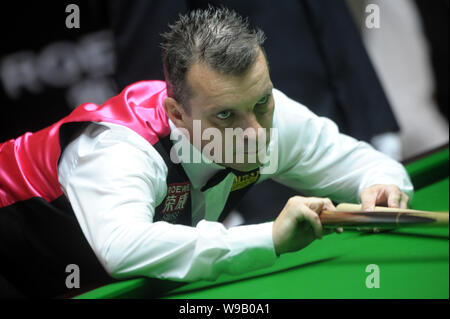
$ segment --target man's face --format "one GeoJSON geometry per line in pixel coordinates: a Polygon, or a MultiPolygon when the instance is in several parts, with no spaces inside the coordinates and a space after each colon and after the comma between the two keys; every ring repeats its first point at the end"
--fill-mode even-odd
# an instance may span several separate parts
{"type": "MultiPolygon", "coordinates": [[[[188,71],[186,79],[192,93],[189,102],[190,114],[183,114],[181,125],[190,132],[191,143],[193,143],[194,120],[200,120],[202,133],[209,128],[215,128],[221,132],[222,160],[218,161],[216,156],[214,161],[222,165],[242,171],[248,171],[261,166],[261,161],[257,155],[260,149],[266,149],[269,142],[269,131],[272,125],[274,106],[272,91],[273,85],[271,81],[266,61],[264,54],[260,51],[257,60],[244,75],[237,76],[220,74],[204,64],[193,64],[188,71]],[[232,145],[226,143],[226,128],[233,129],[240,128],[245,131],[241,139],[242,144],[237,144],[235,138],[232,145]],[[228,162],[225,157],[226,152],[231,152],[233,160],[228,162]],[[238,163],[238,158],[243,159],[243,163],[238,163]],[[260,134],[262,129],[266,129],[264,134],[260,134]],[[260,139],[265,135],[265,140],[260,139]]],[[[201,149],[214,138],[210,136],[211,140],[201,140],[201,149]]],[[[209,154],[214,155],[214,150],[209,154]]]]}

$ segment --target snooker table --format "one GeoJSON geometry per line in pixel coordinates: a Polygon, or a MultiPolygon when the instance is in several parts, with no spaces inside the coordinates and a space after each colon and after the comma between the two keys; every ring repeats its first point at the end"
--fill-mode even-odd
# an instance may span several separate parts
{"type": "MultiPolygon", "coordinates": [[[[78,299],[127,298],[200,299],[348,299],[392,299],[410,298],[415,299],[449,299],[449,230],[447,226],[442,228],[404,228],[377,234],[346,230],[341,234],[332,234],[314,242],[301,251],[282,255],[273,266],[239,276],[221,275],[215,282],[203,281],[186,284],[158,281],[145,278],[132,279],[113,283],[97,288],[74,297],[78,299]],[[366,284],[367,277],[374,274],[373,266],[368,265],[376,265],[379,277],[378,287],[368,288],[366,284]]],[[[416,190],[413,198],[409,208],[433,211],[449,211],[449,149],[447,145],[420,158],[405,164],[416,190]]]]}

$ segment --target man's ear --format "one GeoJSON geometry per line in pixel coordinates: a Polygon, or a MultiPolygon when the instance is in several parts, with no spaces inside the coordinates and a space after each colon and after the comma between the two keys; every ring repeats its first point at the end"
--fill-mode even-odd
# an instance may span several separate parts
{"type": "Polygon", "coordinates": [[[168,97],[164,100],[163,105],[166,113],[171,121],[178,127],[186,127],[186,123],[185,122],[186,118],[186,114],[184,110],[180,104],[175,100],[175,99],[168,97]]]}

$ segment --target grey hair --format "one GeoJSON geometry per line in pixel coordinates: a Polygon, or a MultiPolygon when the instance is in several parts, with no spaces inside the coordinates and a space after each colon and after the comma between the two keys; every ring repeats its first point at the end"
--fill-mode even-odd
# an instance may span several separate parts
{"type": "Polygon", "coordinates": [[[226,8],[210,8],[192,11],[184,15],[180,15],[177,21],[169,27],[169,31],[162,34],[163,42],[161,43],[164,72],[169,97],[175,98],[189,113],[188,101],[192,93],[186,82],[186,74],[190,66],[196,63],[203,63],[219,73],[233,75],[240,75],[244,73],[255,63],[259,53],[258,48],[265,54],[262,45],[266,38],[262,30],[251,28],[248,19],[244,18],[233,11],[226,8]]]}

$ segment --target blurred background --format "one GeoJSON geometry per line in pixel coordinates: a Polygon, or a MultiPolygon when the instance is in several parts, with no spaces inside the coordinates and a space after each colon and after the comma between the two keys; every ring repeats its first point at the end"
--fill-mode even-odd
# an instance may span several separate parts
{"type": "MultiPolygon", "coordinates": [[[[271,75],[274,85],[289,96],[307,106],[317,114],[333,119],[344,133],[367,142],[393,158],[403,161],[447,143],[449,138],[448,116],[449,46],[449,0],[276,0],[219,1],[185,0],[86,0],[84,1],[32,2],[25,4],[12,3],[2,10],[0,22],[5,40],[0,52],[0,142],[46,127],[68,114],[81,103],[90,102],[101,104],[133,82],[148,79],[164,79],[160,60],[159,35],[167,29],[167,24],[175,21],[178,15],[192,9],[224,5],[248,17],[251,24],[264,30],[267,36],[265,47],[271,68],[271,75]],[[69,4],[76,4],[80,11],[80,28],[66,28],[66,20],[70,13],[65,10],[69,4]]],[[[271,218],[278,213],[289,196],[296,192],[270,180],[253,188],[237,209],[232,224],[253,223],[271,218]],[[267,196],[273,200],[257,203],[260,196],[267,196]]]]}

